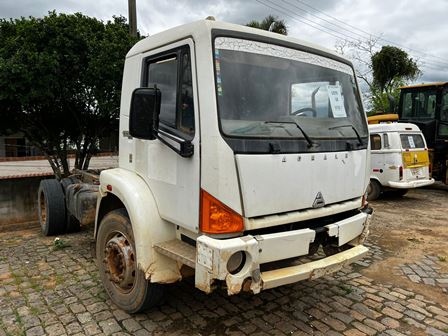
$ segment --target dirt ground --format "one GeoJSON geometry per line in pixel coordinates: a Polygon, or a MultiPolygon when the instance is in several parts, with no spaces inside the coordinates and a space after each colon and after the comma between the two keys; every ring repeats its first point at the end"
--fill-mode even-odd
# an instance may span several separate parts
{"type": "Polygon", "coordinates": [[[437,186],[433,188],[412,190],[402,198],[386,195],[370,204],[375,210],[371,226],[371,233],[365,245],[371,249],[366,257],[334,274],[264,291],[257,295],[242,294],[228,297],[224,290],[207,295],[195,288],[191,280],[166,286],[166,299],[162,305],[139,314],[128,315],[113,304],[103,289],[91,251],[93,229],[88,226],[78,233],[58,236],[65,242],[64,248],[55,248],[54,237],[44,237],[38,227],[0,233],[0,336],[13,335],[39,336],[84,335],[215,335],[250,336],[289,335],[353,336],[372,335],[391,336],[428,335],[437,336],[448,335],[448,187],[437,186]]]}
{"type": "Polygon", "coordinates": [[[387,258],[363,270],[363,274],[376,280],[393,284],[404,284],[437,302],[446,303],[448,299],[446,295],[440,295],[442,290],[439,286],[427,286],[423,283],[416,283],[408,279],[397,272],[390,272],[401,265],[407,263],[419,263],[424,256],[436,256],[441,268],[437,273],[442,274],[448,273],[448,187],[438,184],[432,188],[411,190],[403,197],[396,197],[391,193],[384,193],[378,200],[371,202],[371,206],[376,210],[372,224],[370,240],[388,251],[387,258]]]}

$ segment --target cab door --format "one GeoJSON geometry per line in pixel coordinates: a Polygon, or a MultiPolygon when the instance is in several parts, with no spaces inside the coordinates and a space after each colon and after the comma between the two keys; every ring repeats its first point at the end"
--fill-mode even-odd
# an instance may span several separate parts
{"type": "Polygon", "coordinates": [[[135,167],[136,171],[148,184],[155,197],[160,215],[163,219],[192,231],[197,231],[199,219],[200,160],[199,155],[199,126],[194,43],[192,39],[188,39],[151,51],[143,55],[142,82],[141,87],[152,87],[157,86],[161,93],[161,103],[159,129],[159,136],[163,139],[149,140],[136,140],[136,146],[135,167]],[[193,148],[193,154],[188,157],[184,157],[177,153],[169,145],[179,149],[179,144],[171,138],[191,141],[193,148]]]}

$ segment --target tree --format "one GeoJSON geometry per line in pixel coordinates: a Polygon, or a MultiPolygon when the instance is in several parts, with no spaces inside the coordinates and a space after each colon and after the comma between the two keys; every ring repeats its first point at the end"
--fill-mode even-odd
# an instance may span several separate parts
{"type": "MultiPolygon", "coordinates": [[[[352,60],[356,71],[356,76],[361,80],[360,84],[363,91],[364,99],[366,103],[368,114],[390,111],[391,109],[390,103],[391,99],[398,101],[400,94],[399,87],[406,84],[408,81],[417,79],[421,73],[418,69],[417,62],[413,60],[402,50],[395,47],[385,46],[380,50],[379,43],[383,36],[371,37],[365,40],[350,41],[342,40],[338,41],[335,46],[337,51],[352,60]],[[386,58],[375,56],[378,61],[375,72],[374,65],[374,59],[375,55],[385,55],[381,52],[385,49],[387,50],[386,55],[393,58],[395,53],[404,62],[410,62],[407,64],[417,67],[417,71],[414,74],[401,71],[395,71],[395,76],[388,81],[384,86],[379,83],[385,79],[379,81],[375,79],[378,77],[382,77],[383,73],[378,63],[383,62],[386,58]],[[376,78],[374,74],[379,74],[376,78]]],[[[391,67],[389,70],[394,71],[391,67]]],[[[389,74],[393,73],[389,71],[389,74]]]]}
{"type": "Polygon", "coordinates": [[[403,81],[416,79],[421,73],[416,62],[403,50],[399,48],[391,46],[383,46],[380,51],[376,52],[371,58],[374,84],[378,87],[381,92],[391,93],[393,89],[397,87],[397,83],[401,85],[403,81]]]}
{"type": "Polygon", "coordinates": [[[78,13],[71,15],[57,14],[53,11],[43,18],[24,18],[13,20],[0,19],[0,111],[2,120],[0,132],[23,132],[28,140],[45,154],[57,178],[69,175],[68,150],[75,149],[75,168],[87,169],[92,155],[97,152],[99,139],[110,134],[111,130],[117,127],[122,76],[125,54],[138,39],[129,35],[129,29],[124,17],[116,17],[105,23],[78,13]]]}
{"type": "Polygon", "coordinates": [[[284,35],[287,35],[287,28],[286,24],[284,20],[279,20],[277,16],[269,15],[261,21],[252,20],[247,24],[245,25],[247,26],[277,33],[284,35]]]}

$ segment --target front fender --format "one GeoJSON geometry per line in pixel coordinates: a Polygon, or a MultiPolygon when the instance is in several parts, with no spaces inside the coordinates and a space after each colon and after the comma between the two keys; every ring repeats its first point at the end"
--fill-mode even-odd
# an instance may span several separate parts
{"type": "Polygon", "coordinates": [[[134,236],[136,251],[138,268],[144,272],[147,279],[152,282],[167,283],[171,283],[180,280],[181,276],[178,264],[172,259],[158,253],[153,248],[154,244],[165,241],[175,239],[176,235],[175,230],[175,225],[164,220],[160,216],[154,196],[146,182],[134,172],[120,168],[115,168],[102,171],[100,177],[100,190],[98,198],[95,228],[95,236],[98,228],[98,216],[101,205],[109,193],[113,194],[122,202],[128,213],[131,223],[134,236]]]}

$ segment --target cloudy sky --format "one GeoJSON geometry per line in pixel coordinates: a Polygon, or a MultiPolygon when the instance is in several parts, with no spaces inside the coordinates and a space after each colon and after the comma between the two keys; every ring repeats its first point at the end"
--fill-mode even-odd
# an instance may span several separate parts
{"type": "MultiPolygon", "coordinates": [[[[337,40],[366,40],[370,36],[381,36],[380,44],[391,44],[401,47],[417,59],[424,74],[418,82],[448,81],[448,0],[335,0],[217,0],[213,1],[201,0],[162,0],[152,1],[137,0],[138,28],[144,35],[150,35],[171,27],[203,18],[212,15],[218,20],[244,24],[253,19],[259,20],[269,14],[273,14],[285,19],[291,36],[320,44],[333,50],[337,40]]],[[[78,12],[104,20],[108,20],[114,15],[127,16],[127,0],[0,0],[0,18],[14,18],[22,16],[43,16],[50,10],[67,13],[78,12]]]]}

